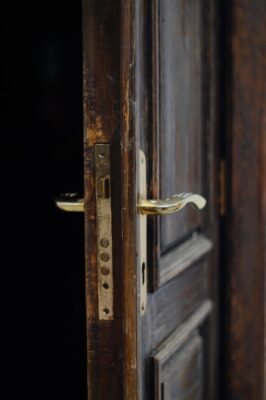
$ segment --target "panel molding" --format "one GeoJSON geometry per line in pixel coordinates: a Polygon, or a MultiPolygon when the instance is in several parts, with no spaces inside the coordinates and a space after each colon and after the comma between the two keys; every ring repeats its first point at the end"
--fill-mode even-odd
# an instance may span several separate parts
{"type": "Polygon", "coordinates": [[[211,313],[213,306],[212,300],[205,300],[195,312],[170,335],[156,351],[152,356],[155,363],[162,364],[166,362],[168,358],[178,350],[186,341],[193,331],[199,327],[211,313]]]}
{"type": "Polygon", "coordinates": [[[166,397],[168,400],[174,394],[175,398],[190,393],[192,388],[195,396],[197,392],[197,399],[202,398],[203,379],[203,347],[204,349],[203,339],[199,334],[198,329],[210,314],[212,309],[212,302],[206,299],[194,313],[169,336],[155,352],[152,357],[154,369],[154,394],[156,400],[162,400],[166,397]],[[190,382],[193,382],[193,387],[190,386],[190,382]],[[172,378],[168,377],[171,372],[172,378]]]}
{"type": "Polygon", "coordinates": [[[162,286],[170,280],[174,278],[198,261],[207,254],[209,253],[213,246],[212,242],[206,237],[202,234],[194,233],[191,238],[187,240],[175,249],[172,251],[161,257],[160,264],[158,282],[158,287],[162,286]]]}
{"type": "MultiPolygon", "coordinates": [[[[163,130],[162,111],[162,86],[160,83],[162,79],[163,69],[161,64],[161,60],[163,49],[160,27],[163,9],[163,0],[154,0],[150,6],[151,18],[151,61],[150,73],[151,79],[149,83],[152,92],[149,105],[151,113],[151,127],[149,135],[149,147],[147,151],[150,155],[148,163],[148,196],[151,198],[159,198],[166,193],[162,193],[162,161],[160,155],[160,150],[164,145],[161,135],[163,130]]],[[[148,264],[151,266],[149,270],[149,288],[152,293],[170,280],[174,278],[191,265],[210,251],[212,244],[204,235],[200,236],[196,239],[189,239],[184,243],[169,251],[167,256],[162,254],[166,248],[162,244],[162,222],[160,217],[153,217],[148,219],[148,264]],[[199,257],[196,254],[196,250],[200,252],[199,257]],[[177,257],[181,259],[177,261],[177,257]]],[[[174,215],[170,217],[174,220],[174,230],[176,226],[177,236],[173,242],[179,242],[185,238],[189,233],[198,229],[204,229],[207,212],[202,215],[199,215],[188,208],[178,215],[174,215]],[[191,225],[186,228],[184,232],[179,232],[180,228],[183,228],[185,219],[189,219],[191,225]]],[[[173,192],[178,191],[192,191],[203,192],[209,202],[206,187],[204,181],[206,176],[210,177],[209,172],[212,168],[211,161],[204,161],[204,154],[201,152],[202,159],[198,157],[200,160],[199,165],[192,162],[193,158],[191,156],[191,166],[189,163],[189,173],[193,175],[192,171],[195,170],[195,164],[201,170],[200,179],[200,187],[193,187],[193,183],[180,180],[179,184],[172,188],[173,192]]],[[[202,58],[204,45],[203,41],[200,46],[197,62],[200,71],[197,85],[200,86],[199,91],[207,78],[206,74],[202,75],[203,69],[206,73],[206,66],[203,67],[202,58]]],[[[199,105],[201,118],[195,125],[192,130],[203,141],[203,129],[198,127],[203,125],[203,111],[201,103],[204,99],[199,99],[199,105]]],[[[203,16],[203,6],[199,2],[197,13],[199,20],[199,30],[202,30],[203,16]]],[[[181,138],[186,132],[181,132],[182,125],[180,121],[181,127],[178,132],[181,138]]],[[[184,168],[183,175],[188,174],[188,168],[184,168]]],[[[205,41],[201,35],[196,35],[199,40],[205,41]]],[[[188,15],[184,12],[184,23],[188,15]]],[[[205,61],[210,62],[208,54],[205,61]]],[[[183,34],[185,35],[185,25],[184,28],[183,34]]],[[[196,149],[201,147],[196,145],[196,149]]],[[[195,78],[190,80],[194,82],[195,78]]]]}

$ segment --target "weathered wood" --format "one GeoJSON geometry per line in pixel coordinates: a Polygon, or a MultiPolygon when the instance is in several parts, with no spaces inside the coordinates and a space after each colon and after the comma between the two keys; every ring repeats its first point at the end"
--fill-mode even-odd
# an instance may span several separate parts
{"type": "Polygon", "coordinates": [[[175,277],[198,261],[209,252],[212,247],[212,242],[201,234],[194,233],[191,238],[187,240],[181,245],[172,251],[161,257],[161,267],[159,273],[159,280],[158,285],[160,286],[164,284],[175,277]]]}
{"type": "Polygon", "coordinates": [[[193,314],[188,317],[174,332],[170,335],[154,353],[153,358],[159,363],[165,363],[185,342],[191,334],[196,328],[200,327],[203,322],[209,315],[212,309],[212,302],[209,300],[205,300],[196,310],[193,314]]]}
{"type": "MultiPolygon", "coordinates": [[[[165,13],[158,16],[151,4],[139,0],[111,1],[84,0],[84,96],[85,130],[85,170],[87,313],[89,399],[153,399],[153,391],[150,354],[175,330],[209,297],[208,282],[211,268],[216,268],[216,258],[208,263],[208,259],[217,227],[214,190],[215,170],[214,141],[215,131],[209,119],[210,98],[209,71],[213,66],[208,53],[204,56],[209,36],[202,33],[204,29],[210,30],[208,17],[205,28],[202,3],[185,3],[164,1],[165,13]],[[154,238],[150,243],[150,257],[147,267],[155,284],[150,285],[155,292],[148,294],[148,307],[145,315],[141,318],[138,294],[141,274],[138,262],[138,249],[139,239],[136,235],[137,221],[136,202],[137,160],[139,147],[145,152],[148,163],[147,183],[150,194],[154,197],[164,181],[164,195],[173,183],[173,191],[207,191],[210,209],[199,216],[195,210],[185,211],[162,225],[154,218],[150,218],[150,230],[154,238]],[[97,318],[97,283],[93,145],[97,142],[111,142],[112,213],[113,218],[114,320],[101,322],[97,318]],[[149,45],[149,39],[154,40],[155,31],[161,39],[165,52],[155,56],[154,47],[149,45]],[[150,133],[157,117],[159,141],[157,145],[150,139],[150,133]],[[156,102],[156,88],[163,86],[165,91],[160,108],[156,102]],[[170,124],[170,113],[174,119],[176,128],[167,127],[167,133],[163,131],[163,124],[170,124]],[[168,135],[179,145],[172,151],[168,135]],[[156,175],[157,161],[161,160],[160,177],[156,175]],[[159,263],[151,261],[155,254],[160,257],[159,263]],[[178,86],[169,87],[171,81],[178,82],[178,86]],[[167,98],[167,89],[171,91],[170,102],[167,98]],[[165,45],[171,41],[171,52],[165,45]],[[189,91],[190,80],[194,90],[189,91]],[[159,237],[165,235],[164,244],[159,237]],[[206,154],[201,149],[206,145],[206,154]],[[182,72],[189,73],[182,78],[182,72]],[[167,29],[167,20],[171,22],[167,29]],[[186,97],[189,101],[183,104],[186,97]]],[[[207,339],[202,336],[204,349],[208,347],[207,339]]],[[[192,365],[193,354],[188,363],[181,357],[185,365],[192,365]]],[[[192,374],[187,378],[192,382],[196,376],[192,374]]],[[[209,352],[204,350],[209,359],[209,352]]]]}
{"type": "Polygon", "coordinates": [[[228,320],[227,333],[228,347],[226,371],[227,379],[227,393],[226,398],[236,400],[264,400],[266,395],[264,387],[266,379],[265,360],[265,308],[266,282],[265,278],[266,260],[266,238],[265,234],[266,218],[266,126],[265,122],[266,98],[265,82],[266,78],[266,4],[264,0],[251,1],[246,0],[234,1],[228,3],[228,17],[229,67],[227,80],[228,90],[228,102],[227,107],[228,129],[227,137],[228,165],[227,239],[228,251],[226,261],[229,280],[229,286],[227,294],[228,320]]]}
{"type": "MultiPolygon", "coordinates": [[[[203,81],[202,72],[202,31],[201,2],[188,3],[165,0],[154,1],[152,22],[153,26],[152,50],[153,54],[152,72],[153,80],[153,129],[151,141],[153,151],[151,161],[154,165],[151,170],[155,176],[151,176],[152,188],[152,196],[165,198],[179,192],[191,191],[202,193],[202,154],[201,150],[202,120],[202,106],[201,102],[203,81]]],[[[160,225],[158,241],[155,245],[159,252],[158,256],[164,251],[185,237],[199,225],[201,220],[201,215],[188,208],[179,214],[157,219],[152,223],[160,225]]]]}
{"type": "Polygon", "coordinates": [[[205,299],[207,299],[208,293],[207,281],[208,279],[206,262],[201,262],[192,266],[177,277],[158,289],[150,300],[151,324],[151,337],[153,348],[157,347],[160,343],[188,317],[196,308],[200,306],[205,299]]]}
{"type": "Polygon", "coordinates": [[[155,394],[154,399],[159,400],[172,400],[176,399],[203,400],[204,380],[204,365],[203,342],[201,336],[200,338],[195,331],[191,338],[187,338],[187,342],[182,347],[171,354],[171,357],[168,357],[167,361],[162,362],[157,357],[155,360],[155,394]]]}
{"type": "MultiPolygon", "coordinates": [[[[202,38],[203,31],[202,4],[201,0],[181,2],[183,1],[159,0],[158,10],[159,38],[158,44],[159,72],[159,91],[157,95],[159,118],[160,171],[159,192],[160,197],[165,198],[179,192],[193,192],[203,194],[202,187],[203,180],[202,113],[202,91],[204,83],[202,49],[204,44],[202,38]]],[[[161,252],[163,252],[185,237],[202,223],[202,214],[188,207],[179,214],[165,217],[160,220],[160,240],[161,252]]]]}
{"type": "Polygon", "coordinates": [[[140,272],[137,268],[136,251],[136,211],[137,207],[136,188],[136,139],[135,124],[136,120],[135,109],[135,35],[136,35],[134,22],[135,4],[133,0],[123,0],[121,4],[121,98],[121,153],[122,161],[121,165],[122,227],[123,236],[122,249],[119,251],[123,261],[123,301],[124,319],[123,323],[124,333],[124,399],[136,400],[139,398],[138,385],[140,384],[137,373],[139,369],[138,360],[138,345],[137,341],[138,329],[138,320],[140,316],[138,304],[138,292],[137,284],[140,272]]]}
{"type": "MultiPolygon", "coordinates": [[[[152,3],[151,37],[152,41],[151,84],[152,131],[147,145],[150,156],[149,170],[150,172],[149,189],[150,196],[154,198],[165,198],[175,193],[185,191],[212,195],[208,187],[210,180],[206,186],[205,180],[215,166],[206,161],[208,151],[213,152],[213,148],[204,147],[206,152],[202,151],[204,141],[208,137],[213,125],[207,123],[210,113],[210,95],[207,90],[213,90],[214,80],[211,87],[206,80],[210,78],[210,72],[214,67],[214,56],[206,43],[210,36],[206,32],[211,29],[214,35],[214,27],[210,22],[211,14],[206,15],[202,2],[183,2],[164,0],[157,0],[152,3]]],[[[150,272],[150,287],[153,291],[166,280],[168,272],[175,273],[165,261],[169,255],[169,259],[180,254],[178,248],[181,243],[181,254],[184,243],[199,226],[203,225],[204,213],[199,213],[189,207],[177,214],[158,218],[154,217],[149,219],[149,263],[153,266],[150,272]],[[171,252],[176,253],[170,257],[171,252]]],[[[218,134],[212,130],[212,135],[218,134]]],[[[213,174],[211,179],[215,179],[213,174]]]]}
{"type": "Polygon", "coordinates": [[[216,20],[217,4],[210,1],[196,2],[161,1],[155,0],[148,11],[152,52],[150,64],[151,81],[148,93],[151,97],[149,102],[152,127],[148,130],[149,135],[143,148],[148,159],[148,183],[150,198],[166,197],[176,191],[181,191],[179,184],[185,184],[188,191],[198,190],[208,198],[208,207],[199,217],[194,210],[167,217],[167,221],[162,218],[150,217],[148,223],[149,256],[148,265],[150,291],[147,312],[141,320],[141,334],[142,342],[141,351],[142,399],[154,398],[155,394],[151,379],[152,366],[148,358],[150,353],[160,344],[209,296],[215,301],[213,311],[204,328],[207,333],[203,338],[206,356],[204,383],[206,398],[217,398],[217,367],[218,331],[217,326],[218,304],[218,215],[217,210],[219,191],[217,176],[217,145],[218,141],[217,98],[217,25],[216,20]],[[183,80],[179,73],[185,69],[183,80]],[[197,142],[196,150],[189,152],[197,142]],[[160,240],[165,233],[165,241],[160,240]],[[204,261],[197,261],[204,257],[204,261]]]}
{"type": "Polygon", "coordinates": [[[85,151],[84,155],[85,187],[86,281],[87,327],[88,387],[88,399],[123,399],[124,382],[123,375],[123,363],[124,347],[123,349],[122,296],[122,265],[121,248],[122,244],[121,199],[121,179],[115,179],[121,169],[120,139],[119,130],[121,116],[120,107],[121,98],[120,77],[120,48],[121,44],[120,17],[121,10],[119,1],[107,1],[83,0],[83,28],[84,64],[83,68],[84,82],[84,139],[85,151]],[[113,243],[114,304],[114,321],[99,321],[98,316],[97,275],[95,209],[94,143],[111,143],[112,210],[113,218],[113,243]]]}
{"type": "Polygon", "coordinates": [[[154,387],[155,399],[172,399],[181,398],[187,395],[192,399],[198,398],[202,399],[205,392],[207,382],[206,377],[206,361],[202,363],[203,353],[203,340],[198,335],[197,330],[209,316],[212,308],[212,301],[205,301],[153,352],[152,359],[154,370],[154,387]],[[187,366],[187,362],[194,351],[190,352],[191,346],[195,349],[200,347],[200,357],[201,361],[199,365],[195,360],[187,366]],[[195,342],[201,346],[194,346],[195,342]]]}

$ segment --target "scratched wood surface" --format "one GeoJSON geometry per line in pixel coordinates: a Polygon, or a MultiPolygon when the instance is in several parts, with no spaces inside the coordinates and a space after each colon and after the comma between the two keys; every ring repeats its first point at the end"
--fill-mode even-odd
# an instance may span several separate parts
{"type": "Polygon", "coordinates": [[[136,337],[137,333],[136,318],[136,310],[137,294],[136,289],[135,230],[134,226],[136,205],[135,186],[135,150],[132,130],[134,111],[133,104],[134,94],[133,53],[133,0],[111,1],[83,0],[84,86],[84,105],[85,215],[86,253],[86,284],[87,330],[88,384],[88,398],[93,400],[137,398],[137,366],[136,337]],[[113,256],[114,292],[114,321],[99,321],[98,316],[96,235],[95,187],[94,168],[94,143],[111,143],[111,175],[113,256]]]}
{"type": "Polygon", "coordinates": [[[121,247],[120,186],[120,179],[112,179],[112,204],[116,205],[113,209],[113,220],[117,222],[113,226],[113,234],[116,238],[113,242],[114,306],[115,321],[99,321],[98,316],[96,236],[94,162],[94,143],[111,143],[111,178],[120,168],[119,134],[120,116],[120,68],[119,64],[120,56],[120,26],[119,22],[120,6],[119,1],[103,1],[85,0],[83,4],[83,26],[84,64],[83,68],[84,84],[84,141],[85,151],[84,155],[85,163],[85,202],[86,286],[87,328],[88,388],[88,399],[123,399],[123,367],[121,360],[123,353],[122,317],[121,313],[122,303],[122,275],[120,245],[121,247]]]}
{"type": "Polygon", "coordinates": [[[158,359],[156,364],[157,374],[156,378],[159,390],[156,392],[155,399],[158,400],[176,399],[185,400],[203,400],[204,361],[203,358],[203,345],[201,337],[195,332],[192,335],[182,347],[177,349],[168,359],[163,362],[158,359]]]}
{"type": "MultiPolygon", "coordinates": [[[[157,94],[159,117],[158,129],[160,154],[159,171],[159,194],[161,198],[166,198],[180,192],[191,192],[204,194],[202,185],[203,181],[203,148],[202,143],[203,127],[202,120],[203,116],[202,111],[204,76],[202,72],[203,66],[203,45],[202,36],[203,30],[202,1],[185,1],[159,0],[158,5],[158,24],[159,36],[157,45],[158,47],[159,81],[157,94]]],[[[202,214],[188,207],[179,214],[163,217],[160,221],[160,240],[161,252],[165,251],[184,238],[197,227],[201,224],[202,214]]]]}
{"type": "MultiPolygon", "coordinates": [[[[210,19],[214,20],[215,4],[208,7],[208,2],[197,1],[189,2],[162,0],[158,0],[152,3],[151,12],[152,16],[151,25],[151,104],[152,128],[148,141],[148,154],[152,154],[149,167],[150,176],[149,187],[150,196],[154,198],[166,198],[176,193],[189,192],[199,193],[206,197],[211,196],[213,188],[209,190],[215,180],[214,176],[210,177],[212,160],[207,155],[209,151],[213,152],[212,157],[215,157],[215,148],[208,149],[209,144],[213,146],[212,136],[208,132],[213,129],[214,125],[210,111],[210,96],[214,94],[215,79],[213,72],[214,68],[214,57],[212,53],[216,35],[214,25],[209,24],[210,19]],[[214,40],[210,42],[208,33],[211,29],[214,40]]],[[[204,251],[203,247],[200,252],[190,237],[197,231],[202,231],[202,245],[205,239],[202,227],[207,211],[197,212],[189,206],[179,213],[159,218],[151,218],[149,222],[149,257],[153,267],[150,272],[150,285],[153,290],[160,286],[167,276],[165,271],[169,269],[163,259],[172,252],[179,255],[178,248],[183,246],[188,247],[187,254],[191,256],[191,265],[204,251]]],[[[171,275],[178,274],[181,262],[176,258],[175,268],[172,268],[171,275]]],[[[214,106],[216,100],[214,95],[213,100],[214,106]]]]}

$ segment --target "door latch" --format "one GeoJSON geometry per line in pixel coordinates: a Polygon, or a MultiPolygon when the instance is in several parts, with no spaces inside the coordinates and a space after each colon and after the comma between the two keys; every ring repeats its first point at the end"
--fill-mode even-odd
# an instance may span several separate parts
{"type": "Polygon", "coordinates": [[[110,148],[110,144],[95,144],[95,178],[96,219],[97,241],[97,261],[98,283],[98,314],[100,320],[111,320],[114,318],[113,305],[113,265],[112,242],[112,215],[111,192],[111,181],[110,148]]]}

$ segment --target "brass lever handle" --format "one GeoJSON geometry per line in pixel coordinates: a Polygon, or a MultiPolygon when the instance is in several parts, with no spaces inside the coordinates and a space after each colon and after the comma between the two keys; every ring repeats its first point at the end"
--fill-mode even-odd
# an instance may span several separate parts
{"type": "MultiPolygon", "coordinates": [[[[142,199],[137,206],[138,210],[141,214],[150,215],[165,215],[177,212],[188,204],[189,204],[200,210],[204,208],[206,204],[206,201],[204,197],[200,195],[191,193],[181,193],[173,196],[164,200],[156,200],[142,199]]],[[[84,212],[84,199],[78,197],[76,193],[69,193],[59,196],[56,200],[56,206],[60,209],[64,211],[71,212],[84,212]]]]}
{"type": "Polygon", "coordinates": [[[206,201],[204,197],[200,195],[191,193],[180,193],[173,196],[164,200],[154,200],[144,199],[140,200],[138,206],[138,210],[141,214],[152,215],[165,215],[177,212],[188,204],[190,204],[200,210],[204,208],[206,204],[206,201]]]}
{"type": "Polygon", "coordinates": [[[60,196],[56,199],[55,203],[58,208],[64,211],[71,212],[84,212],[84,199],[77,197],[79,196],[75,193],[67,193],[65,194],[60,196]]]}

